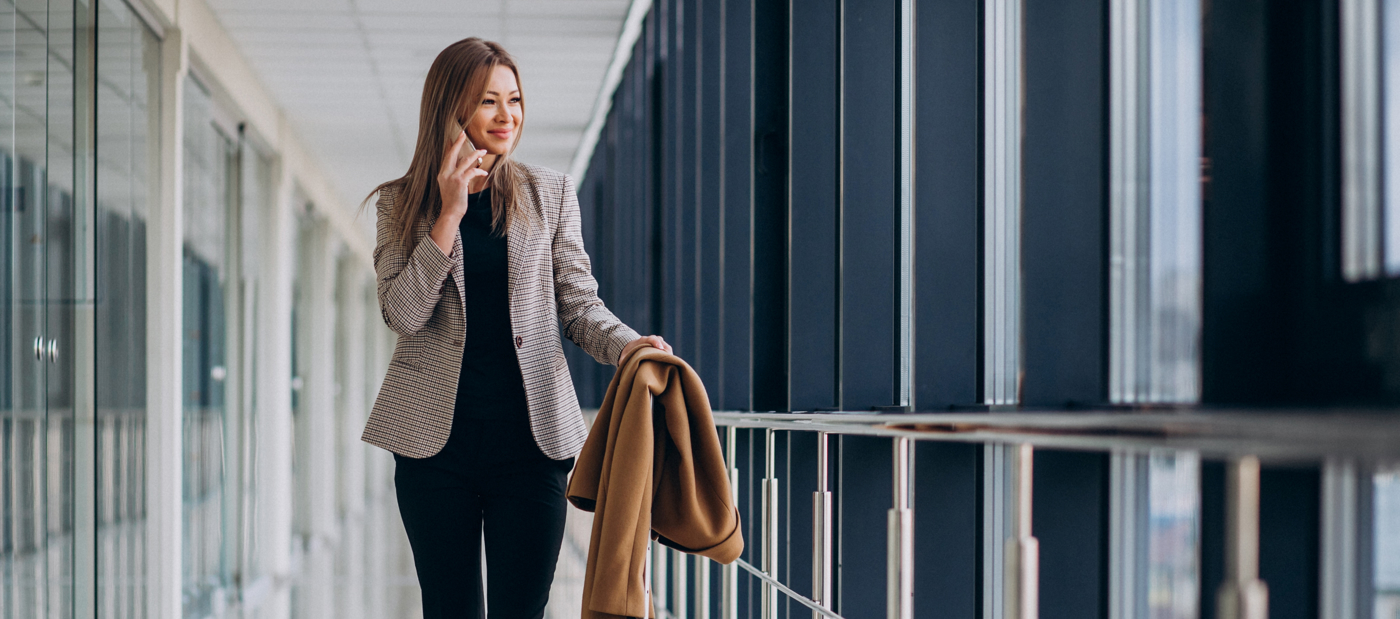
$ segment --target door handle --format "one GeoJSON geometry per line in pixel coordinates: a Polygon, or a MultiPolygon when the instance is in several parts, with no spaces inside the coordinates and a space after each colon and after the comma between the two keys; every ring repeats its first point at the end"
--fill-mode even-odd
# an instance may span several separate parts
{"type": "Polygon", "coordinates": [[[56,339],[50,339],[48,342],[47,351],[50,363],[56,363],[58,356],[58,351],[56,339]]]}
{"type": "Polygon", "coordinates": [[[45,351],[44,338],[41,336],[37,336],[34,341],[33,348],[36,360],[39,361],[43,361],[45,351]]]}

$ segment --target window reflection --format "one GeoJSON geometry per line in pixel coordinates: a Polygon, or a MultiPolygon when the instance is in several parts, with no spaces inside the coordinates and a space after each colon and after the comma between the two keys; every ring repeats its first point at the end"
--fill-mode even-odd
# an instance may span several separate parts
{"type": "Polygon", "coordinates": [[[1159,453],[1149,456],[1149,503],[1148,526],[1149,547],[1148,572],[1148,606],[1150,619],[1193,619],[1197,616],[1199,589],[1200,463],[1196,454],[1187,452],[1174,453],[1159,453]]]}
{"type": "Polygon", "coordinates": [[[159,41],[125,5],[106,3],[99,6],[97,126],[97,274],[96,321],[97,403],[96,480],[98,617],[145,617],[146,399],[146,220],[157,193],[159,41]]]}
{"type": "Polygon", "coordinates": [[[1127,452],[1113,454],[1111,474],[1112,498],[1110,522],[1111,565],[1110,619],[1194,619],[1198,616],[1200,591],[1199,546],[1200,524],[1200,458],[1195,452],[1155,451],[1147,454],[1127,452]]]}
{"type": "Polygon", "coordinates": [[[1375,619],[1400,619],[1400,467],[1376,474],[1374,480],[1374,512],[1375,574],[1374,579],[1375,601],[1375,619]]]}
{"type": "Polygon", "coordinates": [[[184,184],[183,339],[182,343],[184,471],[183,514],[184,542],[183,578],[185,615],[202,616],[221,610],[231,571],[225,482],[227,477],[226,402],[229,375],[228,352],[228,226],[231,163],[235,152],[232,142],[214,125],[212,98],[202,85],[190,77],[185,85],[184,184]]]}
{"type": "Polygon", "coordinates": [[[1400,0],[1384,0],[1381,13],[1382,20],[1381,51],[1382,93],[1383,158],[1384,164],[1382,185],[1384,189],[1385,253],[1386,272],[1390,275],[1400,275],[1400,0]]]}

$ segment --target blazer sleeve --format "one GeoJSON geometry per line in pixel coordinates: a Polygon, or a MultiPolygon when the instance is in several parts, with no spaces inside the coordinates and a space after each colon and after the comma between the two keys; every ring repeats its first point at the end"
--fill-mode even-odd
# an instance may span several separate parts
{"type": "Polygon", "coordinates": [[[377,241],[373,256],[377,279],[377,295],[384,321],[389,328],[401,336],[413,335],[424,327],[441,297],[446,279],[453,265],[453,258],[443,254],[433,241],[430,235],[426,235],[409,251],[402,242],[394,222],[393,206],[395,189],[381,189],[377,204],[377,241]]]}
{"type": "Polygon", "coordinates": [[[616,365],[623,347],[640,336],[608,310],[597,294],[598,285],[591,273],[591,262],[583,246],[579,205],[573,180],[566,175],[561,175],[563,179],[562,200],[558,225],[555,230],[552,247],[556,303],[564,334],[600,363],[616,365]]]}

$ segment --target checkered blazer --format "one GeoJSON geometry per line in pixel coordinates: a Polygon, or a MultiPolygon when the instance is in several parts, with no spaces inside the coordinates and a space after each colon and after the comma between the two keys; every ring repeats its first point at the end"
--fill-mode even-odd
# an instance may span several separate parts
{"type": "MultiPolygon", "coordinates": [[[[508,282],[511,325],[525,388],[533,437],[543,452],[553,460],[576,456],[588,435],[562,348],[559,324],[568,337],[601,363],[615,364],[625,344],[640,336],[614,316],[600,300],[582,240],[579,208],[573,180],[562,173],[527,164],[518,196],[532,216],[512,222],[507,234],[508,282]]],[[[377,203],[377,243],[374,255],[380,307],[387,326],[399,335],[388,369],[361,440],[407,457],[426,458],[441,451],[450,433],[466,333],[464,276],[460,233],[456,237],[451,257],[445,256],[428,235],[434,221],[420,221],[411,247],[404,246],[393,222],[396,190],[381,190],[377,203]]]]}

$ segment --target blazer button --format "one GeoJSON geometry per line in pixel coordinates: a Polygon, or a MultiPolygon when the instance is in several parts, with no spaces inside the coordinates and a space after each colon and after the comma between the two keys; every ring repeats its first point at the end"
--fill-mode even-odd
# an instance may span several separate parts
{"type": "Polygon", "coordinates": [[[518,349],[522,347],[523,343],[523,337],[517,335],[514,339],[515,344],[518,349]]]}

